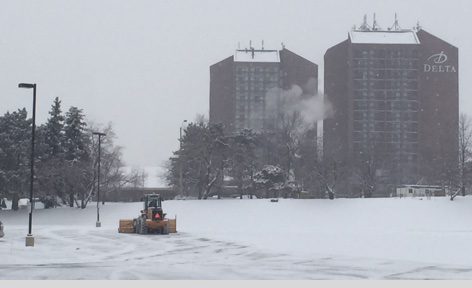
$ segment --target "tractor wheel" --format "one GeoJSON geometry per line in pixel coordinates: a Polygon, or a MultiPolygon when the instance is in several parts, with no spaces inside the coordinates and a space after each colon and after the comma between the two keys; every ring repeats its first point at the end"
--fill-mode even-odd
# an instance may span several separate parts
{"type": "Polygon", "coordinates": [[[165,235],[169,234],[167,225],[166,225],[162,228],[161,233],[165,235]]]}
{"type": "Polygon", "coordinates": [[[140,218],[137,218],[135,221],[136,225],[135,223],[135,230],[137,234],[141,234],[141,228],[140,230],[141,225],[141,221],[142,222],[140,218]]]}
{"type": "Polygon", "coordinates": [[[145,219],[144,219],[140,217],[137,221],[137,225],[136,229],[138,234],[146,234],[148,233],[145,219]]]}

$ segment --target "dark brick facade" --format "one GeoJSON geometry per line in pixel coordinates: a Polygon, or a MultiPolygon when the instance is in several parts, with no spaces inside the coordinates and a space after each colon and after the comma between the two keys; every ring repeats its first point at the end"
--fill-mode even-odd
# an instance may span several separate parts
{"type": "Polygon", "coordinates": [[[257,131],[274,129],[274,120],[270,116],[273,111],[269,111],[267,101],[278,101],[272,97],[277,97],[278,92],[272,93],[273,89],[290,89],[293,84],[301,87],[304,95],[316,95],[318,87],[318,66],[302,57],[284,48],[283,50],[252,50],[256,53],[271,53],[278,56],[276,61],[252,61],[236,60],[234,56],[229,57],[222,61],[210,66],[210,123],[222,123],[227,131],[233,132],[245,128],[250,128],[257,131]]]}
{"type": "Polygon", "coordinates": [[[449,178],[457,164],[458,154],[458,136],[459,100],[458,75],[459,71],[458,58],[458,48],[421,29],[417,34],[421,42],[422,51],[420,57],[421,68],[420,79],[420,94],[419,130],[420,170],[424,173],[420,174],[430,183],[440,185],[449,178]],[[434,63],[444,61],[443,63],[434,63]]]}
{"type": "Polygon", "coordinates": [[[354,175],[358,165],[367,154],[371,155],[375,163],[377,189],[373,196],[387,196],[394,192],[397,185],[419,183],[445,185],[457,162],[458,144],[458,49],[423,30],[416,32],[418,43],[384,43],[352,43],[351,38],[328,49],[325,55],[325,99],[333,105],[334,115],[323,122],[323,154],[326,159],[336,159],[337,163],[347,170],[337,190],[340,196],[359,197],[359,179],[355,179],[354,175]]]}
{"type": "Polygon", "coordinates": [[[215,123],[222,123],[230,130],[234,129],[234,122],[230,120],[234,118],[234,87],[233,56],[231,56],[222,61],[210,66],[210,122],[215,123]]]}

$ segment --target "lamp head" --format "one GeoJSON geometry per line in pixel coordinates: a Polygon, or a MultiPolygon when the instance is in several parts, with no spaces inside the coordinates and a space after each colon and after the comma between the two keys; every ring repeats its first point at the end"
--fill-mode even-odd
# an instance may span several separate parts
{"type": "Polygon", "coordinates": [[[19,83],[18,86],[18,88],[28,88],[26,89],[34,88],[36,84],[26,83],[19,83]]]}

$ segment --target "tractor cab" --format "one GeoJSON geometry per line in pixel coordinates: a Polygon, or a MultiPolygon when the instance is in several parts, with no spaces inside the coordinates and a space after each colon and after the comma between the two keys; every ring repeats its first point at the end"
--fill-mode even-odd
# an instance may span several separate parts
{"type": "Polygon", "coordinates": [[[146,194],[144,198],[144,210],[147,210],[149,207],[162,208],[162,202],[161,198],[159,194],[146,194]]]}
{"type": "Polygon", "coordinates": [[[163,220],[165,216],[165,213],[163,213],[162,206],[162,200],[159,194],[146,194],[144,198],[144,209],[142,212],[145,216],[146,219],[151,219],[149,220],[156,221],[163,220]]]}

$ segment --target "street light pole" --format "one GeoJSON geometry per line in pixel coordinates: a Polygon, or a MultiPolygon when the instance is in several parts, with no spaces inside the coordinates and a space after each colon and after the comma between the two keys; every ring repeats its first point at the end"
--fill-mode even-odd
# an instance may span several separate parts
{"type": "MultiPolygon", "coordinates": [[[[183,179],[182,172],[182,163],[181,154],[179,157],[179,183],[180,193],[182,196],[183,192],[183,179]]],[[[182,132],[183,124],[187,122],[187,120],[183,120],[183,121],[180,127],[180,133],[179,137],[180,149],[179,148],[180,152],[182,148],[182,132]]]]}
{"type": "Polygon", "coordinates": [[[28,234],[27,234],[25,243],[26,247],[34,247],[34,238],[32,234],[32,217],[34,206],[34,194],[33,190],[34,176],[34,167],[35,145],[35,131],[36,101],[36,84],[24,83],[20,83],[17,88],[22,88],[33,89],[33,104],[32,111],[33,109],[32,118],[32,130],[31,147],[30,170],[30,202],[29,223],[28,234]]]}
{"type": "Polygon", "coordinates": [[[101,227],[101,225],[99,213],[100,193],[100,175],[101,155],[101,137],[106,135],[105,133],[95,132],[91,133],[94,135],[98,135],[98,143],[99,141],[98,148],[98,166],[97,183],[98,181],[97,188],[97,216],[96,227],[101,227]]]}

